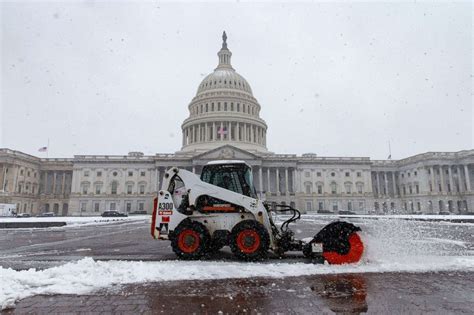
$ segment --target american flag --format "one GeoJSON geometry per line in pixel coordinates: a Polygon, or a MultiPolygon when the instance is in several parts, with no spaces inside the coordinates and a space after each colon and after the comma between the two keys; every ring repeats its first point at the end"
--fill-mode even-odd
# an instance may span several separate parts
{"type": "Polygon", "coordinates": [[[42,147],[37,150],[40,152],[47,152],[47,147],[45,146],[46,147],[42,147]]]}

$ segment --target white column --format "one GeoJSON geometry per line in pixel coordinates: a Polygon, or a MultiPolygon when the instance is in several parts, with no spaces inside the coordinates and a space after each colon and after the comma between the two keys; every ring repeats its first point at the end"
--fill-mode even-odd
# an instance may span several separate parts
{"type": "Polygon", "coordinates": [[[468,192],[472,190],[471,189],[469,173],[468,165],[466,165],[468,164],[464,165],[465,177],[467,189],[468,192]]]}
{"type": "Polygon", "coordinates": [[[231,130],[232,132],[231,127],[231,123],[229,120],[228,125],[227,131],[228,141],[231,141],[231,130]]]}
{"type": "Polygon", "coordinates": [[[377,196],[378,198],[381,194],[380,187],[380,178],[379,173],[380,172],[376,171],[376,175],[377,189],[377,196]]]}
{"type": "Polygon", "coordinates": [[[395,172],[393,171],[392,170],[392,175],[393,191],[393,196],[395,197],[397,195],[396,186],[395,172]]]}
{"type": "Polygon", "coordinates": [[[158,166],[156,169],[156,189],[154,189],[158,192],[161,189],[160,184],[160,170],[158,166]]]}
{"type": "Polygon", "coordinates": [[[53,194],[56,194],[56,186],[57,176],[56,172],[53,172],[53,194]]]}
{"type": "Polygon", "coordinates": [[[243,134],[243,138],[246,143],[247,139],[247,126],[244,122],[243,127],[243,132],[244,130],[243,134]]]}
{"type": "Polygon", "coordinates": [[[387,172],[385,172],[383,173],[384,177],[384,183],[385,191],[384,195],[388,195],[389,194],[388,189],[388,185],[387,172]]]}
{"type": "Polygon", "coordinates": [[[448,165],[448,172],[450,188],[451,192],[455,191],[454,190],[453,183],[453,179],[451,167],[452,166],[448,165]]]}
{"type": "Polygon", "coordinates": [[[65,173],[64,171],[62,175],[61,190],[61,194],[63,194],[64,196],[65,191],[64,193],[65,183],[65,173]]]}
{"type": "Polygon", "coordinates": [[[296,192],[296,169],[295,167],[291,173],[292,182],[291,185],[291,192],[296,192]]]}
{"type": "Polygon", "coordinates": [[[289,190],[288,187],[289,189],[288,176],[288,168],[285,168],[285,194],[287,195],[289,194],[289,190]]]}
{"type": "Polygon", "coordinates": [[[279,169],[277,166],[276,171],[276,192],[278,196],[280,194],[280,190],[279,183],[280,185],[279,178],[279,169]]]}
{"type": "Polygon", "coordinates": [[[442,165],[439,166],[440,172],[440,178],[441,190],[442,192],[446,191],[444,187],[444,177],[442,165]]]}
{"type": "Polygon", "coordinates": [[[198,129],[197,134],[198,132],[197,139],[198,139],[197,142],[201,142],[202,137],[201,132],[201,124],[198,125],[198,129]]]}
{"type": "Polygon", "coordinates": [[[271,192],[271,188],[270,173],[270,169],[268,166],[267,171],[267,192],[271,193],[269,192],[271,192]]]}
{"type": "Polygon", "coordinates": [[[222,133],[223,129],[223,122],[220,122],[220,127],[219,132],[220,130],[219,136],[219,140],[222,141],[223,139],[223,131],[222,133]]]}
{"type": "Polygon", "coordinates": [[[236,141],[240,141],[240,124],[238,121],[236,124],[236,141]]]}
{"type": "MultiPolygon", "coordinates": [[[[434,193],[437,189],[436,185],[435,184],[434,174],[434,170],[433,166],[430,166],[431,180],[432,192],[434,193]]],[[[434,210],[434,205],[433,208],[434,210]]]]}
{"type": "Polygon", "coordinates": [[[263,181],[262,177],[263,175],[262,166],[260,166],[259,169],[259,184],[260,196],[262,195],[263,189],[263,181]]]}

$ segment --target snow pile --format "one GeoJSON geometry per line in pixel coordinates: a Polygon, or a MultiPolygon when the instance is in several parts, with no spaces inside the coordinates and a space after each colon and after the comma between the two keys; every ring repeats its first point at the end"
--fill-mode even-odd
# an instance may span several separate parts
{"type": "Polygon", "coordinates": [[[77,217],[41,217],[19,218],[14,217],[4,218],[0,218],[0,223],[23,222],[65,222],[67,226],[97,225],[104,224],[116,223],[121,222],[128,222],[150,220],[151,215],[133,215],[135,216],[123,217],[103,217],[99,216],[77,217]]]}
{"type": "Polygon", "coordinates": [[[445,256],[432,259],[421,259],[413,261],[409,264],[392,261],[374,264],[370,263],[337,266],[333,265],[321,265],[302,263],[252,263],[205,261],[169,261],[147,262],[117,261],[95,261],[91,258],[85,258],[79,261],[43,270],[32,269],[21,271],[17,271],[0,267],[0,304],[2,308],[12,307],[17,300],[30,296],[40,294],[83,294],[92,292],[99,289],[121,284],[142,283],[152,281],[197,280],[212,279],[245,278],[259,277],[278,278],[293,276],[324,274],[382,272],[418,272],[451,270],[474,271],[474,257],[454,257],[445,256]]]}

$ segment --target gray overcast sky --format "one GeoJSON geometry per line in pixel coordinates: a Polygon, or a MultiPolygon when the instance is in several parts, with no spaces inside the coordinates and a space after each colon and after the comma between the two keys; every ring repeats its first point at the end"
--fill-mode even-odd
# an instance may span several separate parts
{"type": "Polygon", "coordinates": [[[203,78],[217,66],[222,30],[226,30],[234,68],[248,80],[262,108],[261,115],[268,125],[268,148],[275,153],[297,153],[314,152],[321,156],[368,156],[375,159],[386,159],[390,139],[393,159],[431,151],[455,151],[473,148],[472,70],[473,12],[472,3],[298,3],[206,3],[194,4],[184,3],[132,2],[110,3],[91,1],[67,2],[2,2],[1,7],[1,109],[0,145],[44,157],[37,150],[50,139],[50,157],[71,157],[75,154],[125,154],[129,151],[142,151],[146,154],[175,152],[181,148],[181,123],[188,115],[187,107],[203,78]]]}

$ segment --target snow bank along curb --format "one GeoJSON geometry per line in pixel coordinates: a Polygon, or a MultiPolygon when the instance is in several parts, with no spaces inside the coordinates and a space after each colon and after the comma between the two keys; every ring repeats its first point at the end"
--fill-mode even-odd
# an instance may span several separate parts
{"type": "Polygon", "coordinates": [[[355,265],[319,265],[303,263],[252,263],[201,261],[169,261],[147,262],[115,261],[95,261],[91,258],[85,258],[79,261],[39,271],[35,269],[17,271],[0,267],[0,301],[1,309],[12,307],[17,300],[30,296],[40,294],[86,294],[102,288],[106,288],[114,285],[140,283],[155,281],[197,280],[262,277],[273,278],[322,274],[397,272],[424,272],[449,270],[474,271],[474,256],[459,256],[453,257],[443,256],[438,257],[418,259],[409,263],[391,262],[368,262],[355,265]]]}
{"type": "Polygon", "coordinates": [[[140,216],[120,217],[121,218],[113,217],[106,217],[104,218],[99,216],[93,217],[47,217],[17,218],[0,218],[0,229],[5,228],[42,228],[68,226],[91,225],[109,224],[114,223],[140,221],[147,220],[151,217],[147,215],[138,215],[140,216]]]}

